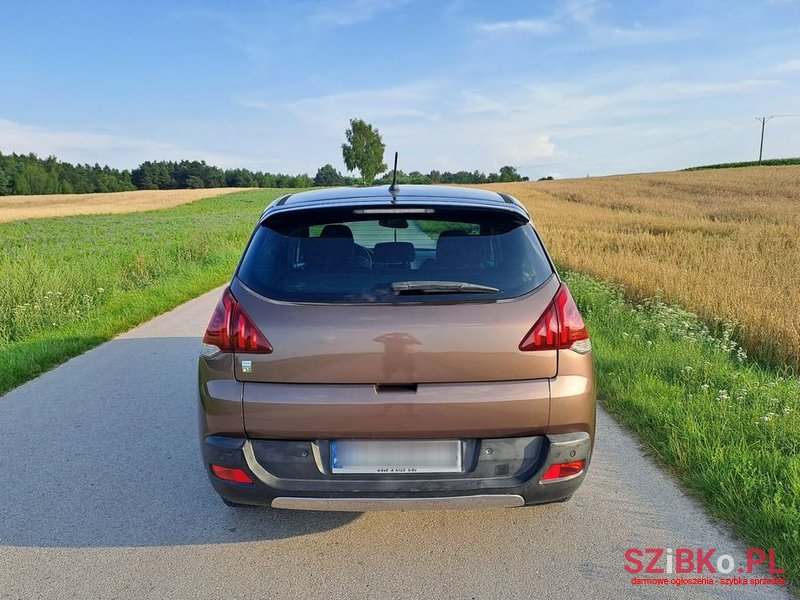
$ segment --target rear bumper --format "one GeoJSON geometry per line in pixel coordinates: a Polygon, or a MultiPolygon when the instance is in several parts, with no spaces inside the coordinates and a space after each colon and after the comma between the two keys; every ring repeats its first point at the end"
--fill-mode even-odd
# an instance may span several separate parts
{"type": "Polygon", "coordinates": [[[592,441],[588,433],[581,431],[542,436],[466,440],[463,446],[465,471],[460,473],[398,475],[344,475],[331,473],[327,440],[306,441],[288,440],[254,440],[232,437],[210,436],[203,439],[203,456],[207,472],[214,489],[224,498],[235,503],[310,510],[370,510],[509,507],[558,501],[570,496],[582,483],[591,458],[592,441]],[[542,483],[541,477],[551,465],[583,459],[587,465],[581,473],[566,480],[542,483]],[[253,484],[228,483],[210,473],[210,464],[242,469],[250,475],[253,484]]]}

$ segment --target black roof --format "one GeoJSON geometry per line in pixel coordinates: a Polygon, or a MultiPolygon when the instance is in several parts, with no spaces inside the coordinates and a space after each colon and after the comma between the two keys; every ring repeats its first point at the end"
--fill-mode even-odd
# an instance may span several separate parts
{"type": "Polygon", "coordinates": [[[445,186],[404,184],[397,187],[392,194],[388,186],[326,188],[286,195],[278,199],[269,206],[264,214],[285,210],[316,207],[322,204],[354,205],[373,204],[381,204],[400,205],[409,203],[430,202],[438,204],[452,204],[504,208],[528,215],[521,203],[506,194],[480,189],[455,186],[445,186]]]}

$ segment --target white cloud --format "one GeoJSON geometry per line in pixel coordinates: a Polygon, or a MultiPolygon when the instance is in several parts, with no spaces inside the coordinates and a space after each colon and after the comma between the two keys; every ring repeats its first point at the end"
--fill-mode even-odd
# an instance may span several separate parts
{"type": "Polygon", "coordinates": [[[590,29],[589,34],[595,47],[612,47],[634,45],[642,45],[664,43],[688,39],[698,35],[689,29],[681,28],[677,29],[667,28],[624,27],[595,25],[590,29]]]}
{"type": "Polygon", "coordinates": [[[564,4],[558,14],[562,15],[578,23],[585,25],[593,25],[600,7],[598,0],[570,0],[564,4]]]}
{"type": "Polygon", "coordinates": [[[610,70],[573,81],[534,82],[523,80],[489,81],[475,86],[457,79],[420,80],[383,88],[356,90],[287,100],[255,93],[236,98],[237,104],[250,110],[241,113],[243,121],[233,129],[228,123],[193,123],[174,128],[166,140],[146,131],[133,138],[94,131],[56,130],[0,119],[0,150],[55,155],[65,161],[107,163],[121,167],[132,167],[147,159],[200,159],[224,167],[243,167],[276,171],[314,173],[321,164],[330,163],[342,170],[340,148],[350,117],[362,118],[379,128],[387,145],[387,156],[398,149],[404,171],[479,169],[488,172],[509,164],[521,168],[526,175],[540,176],[552,163],[565,173],[599,168],[598,157],[602,157],[605,170],[621,170],[647,158],[618,149],[648,146],[652,161],[661,146],[672,145],[673,156],[684,156],[675,150],[694,146],[682,140],[687,128],[701,132],[720,125],[688,111],[693,104],[712,97],[723,108],[738,100],[748,105],[760,90],[780,88],[781,82],[775,79],[691,80],[673,79],[660,72],[634,72],[626,68],[621,74],[610,70]],[[623,151],[625,160],[615,159],[623,151]]]}
{"type": "Polygon", "coordinates": [[[675,81],[653,84],[639,84],[622,91],[618,94],[618,99],[625,102],[642,101],[666,102],[692,98],[717,97],[745,94],[762,89],[780,85],[782,81],[771,79],[747,79],[734,81],[704,82],[675,81]]]}
{"type": "Polygon", "coordinates": [[[444,170],[479,169],[492,172],[507,164],[529,168],[533,176],[550,164],[564,164],[562,171],[577,168],[572,164],[573,154],[607,156],[602,144],[615,144],[624,138],[628,147],[664,145],[684,135],[684,125],[678,127],[669,119],[685,105],[701,99],[744,97],[780,84],[777,80],[761,79],[687,81],[666,77],[662,72],[624,70],[623,77],[607,71],[593,79],[581,78],[580,83],[564,82],[531,83],[523,80],[485,83],[475,86],[445,79],[414,81],[384,88],[364,89],[289,100],[261,100],[257,94],[239,100],[239,104],[261,112],[257,120],[272,139],[280,139],[280,152],[289,170],[307,170],[313,174],[318,166],[329,162],[342,169],[339,149],[350,118],[359,116],[379,128],[387,145],[387,156],[398,149],[403,170],[444,170]]]}
{"type": "Polygon", "coordinates": [[[407,84],[378,89],[357,90],[279,102],[267,102],[251,97],[238,101],[241,105],[251,108],[282,113],[289,113],[301,121],[312,122],[323,128],[333,128],[337,131],[342,130],[342,124],[347,124],[350,118],[356,117],[371,120],[415,119],[428,120],[436,118],[429,104],[434,98],[437,85],[426,82],[413,82],[407,84]]]}
{"type": "Polygon", "coordinates": [[[523,20],[492,22],[480,23],[475,26],[476,30],[481,32],[494,34],[519,32],[534,35],[550,35],[559,32],[562,28],[555,22],[550,20],[528,19],[523,20]]]}
{"type": "Polygon", "coordinates": [[[793,59],[781,63],[775,66],[772,70],[775,72],[787,73],[790,72],[796,72],[800,71],[800,59],[793,59]]]}
{"type": "MultiPolygon", "coordinates": [[[[517,107],[507,105],[503,94],[496,90],[465,90],[462,95],[455,94],[451,86],[443,81],[434,82],[423,81],[385,88],[340,93],[277,103],[265,103],[263,109],[274,122],[289,123],[295,135],[284,143],[300,148],[303,143],[295,140],[314,139],[314,145],[305,144],[304,156],[309,163],[302,168],[314,169],[325,162],[337,162],[339,147],[350,118],[357,117],[367,120],[380,130],[387,145],[387,153],[399,150],[403,170],[428,170],[433,168],[449,170],[474,169],[495,170],[504,165],[525,163],[552,156],[555,150],[555,143],[541,127],[542,118],[527,122],[515,111],[517,107]]],[[[262,108],[257,101],[247,100],[247,106],[262,108]]]]}
{"type": "Polygon", "coordinates": [[[599,16],[603,5],[596,0],[573,0],[563,4],[550,15],[545,18],[478,23],[475,27],[477,31],[493,34],[518,32],[536,36],[552,35],[568,28],[574,36],[579,32],[587,38],[589,47],[595,48],[666,43],[698,36],[692,27],[684,26],[677,28],[650,28],[639,25],[626,26],[604,23],[599,16]]]}
{"type": "Polygon", "coordinates": [[[345,0],[337,3],[333,2],[321,3],[317,9],[310,14],[309,22],[323,26],[343,27],[371,21],[382,13],[394,10],[408,3],[410,0],[345,0]]]}
{"type": "Polygon", "coordinates": [[[253,162],[252,158],[239,155],[234,155],[198,150],[167,142],[76,130],[57,130],[24,124],[0,118],[0,150],[6,153],[35,153],[41,156],[55,155],[61,160],[68,162],[109,164],[121,168],[132,168],[146,160],[204,160],[208,163],[223,167],[245,166],[253,162]]]}

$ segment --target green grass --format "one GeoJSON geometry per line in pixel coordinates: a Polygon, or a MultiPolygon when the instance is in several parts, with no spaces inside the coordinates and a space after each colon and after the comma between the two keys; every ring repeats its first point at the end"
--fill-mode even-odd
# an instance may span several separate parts
{"type": "Polygon", "coordinates": [[[1,394],[70,358],[146,320],[227,281],[264,206],[288,190],[261,190],[235,193],[163,210],[115,215],[102,215],[30,220],[0,225],[0,390],[1,394]]]}
{"type": "Polygon", "coordinates": [[[779,564],[795,582],[800,581],[800,380],[789,371],[769,370],[750,361],[728,334],[713,335],[693,314],[655,300],[632,306],[624,301],[624,290],[580,274],[567,273],[565,277],[590,329],[595,350],[599,398],[603,406],[620,421],[636,432],[655,457],[676,475],[703,502],[711,514],[727,522],[750,547],[775,548],[779,564]]]}
{"type": "Polygon", "coordinates": [[[699,166],[682,169],[685,171],[690,171],[710,169],[736,168],[758,166],[775,166],[798,165],[800,164],[800,157],[796,158],[769,159],[764,160],[760,163],[757,161],[753,161],[729,163],[723,163],[699,166]]]}

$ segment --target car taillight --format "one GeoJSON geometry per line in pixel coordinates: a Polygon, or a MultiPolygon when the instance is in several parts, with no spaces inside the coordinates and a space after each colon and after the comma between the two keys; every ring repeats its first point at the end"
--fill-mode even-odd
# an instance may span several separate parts
{"type": "Polygon", "coordinates": [[[588,333],[579,311],[566,285],[562,283],[555,296],[533,327],[523,339],[519,346],[520,351],[529,351],[570,349],[580,353],[585,353],[591,350],[591,346],[588,333]]]}
{"type": "Polygon", "coordinates": [[[270,353],[274,350],[269,342],[234,297],[229,288],[226,288],[215,308],[203,339],[202,356],[209,357],[221,352],[258,353],[270,353]]]}
{"type": "Polygon", "coordinates": [[[553,482],[575,476],[581,473],[584,469],[585,465],[585,461],[583,459],[565,463],[555,464],[549,467],[539,482],[553,482]]]}
{"type": "Polygon", "coordinates": [[[253,481],[247,473],[241,469],[225,467],[213,464],[211,464],[211,470],[214,475],[225,481],[243,484],[253,484],[253,481]]]}

